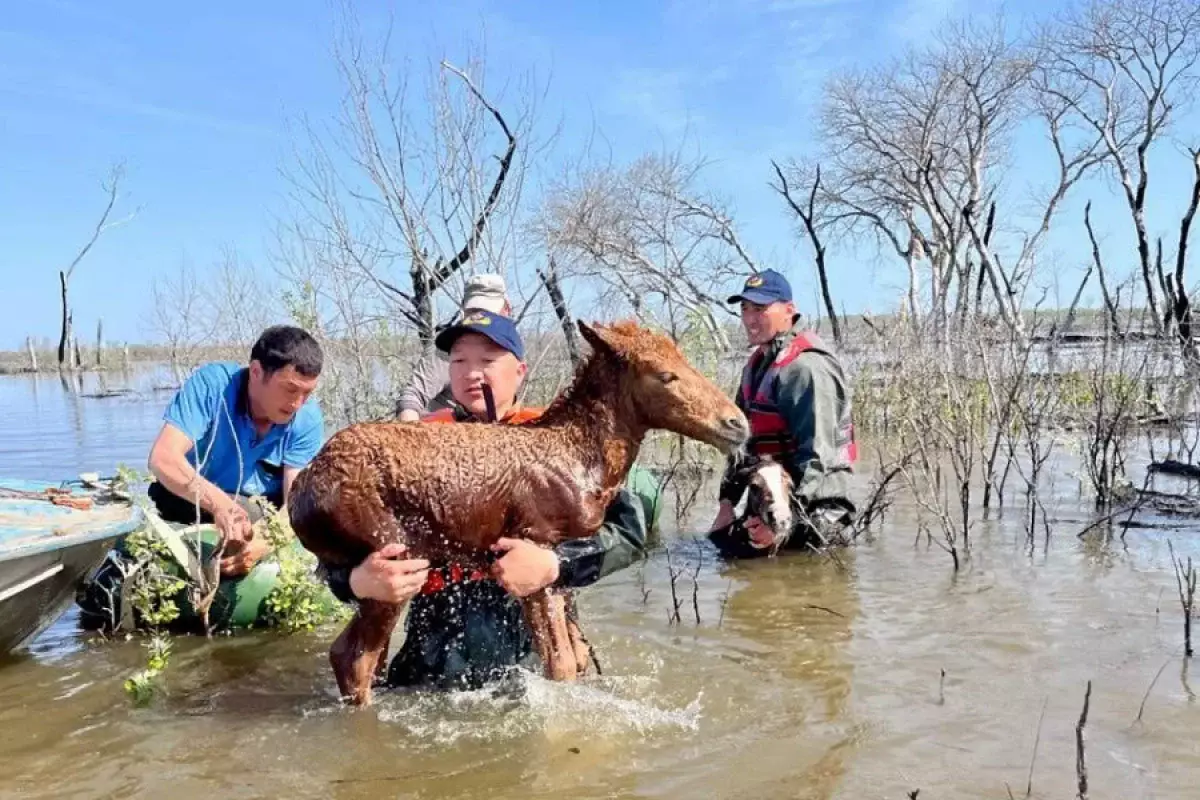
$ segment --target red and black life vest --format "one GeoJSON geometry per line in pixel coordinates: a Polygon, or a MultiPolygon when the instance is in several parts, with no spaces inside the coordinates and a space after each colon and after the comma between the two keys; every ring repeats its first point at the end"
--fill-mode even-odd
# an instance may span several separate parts
{"type": "MultiPolygon", "coordinates": [[[[786,420],[779,410],[776,394],[780,372],[805,352],[816,351],[831,355],[831,351],[815,333],[799,333],[776,357],[755,383],[754,379],[765,353],[762,347],[756,350],[744,369],[737,403],[746,413],[752,433],[746,448],[756,455],[769,455],[779,458],[785,458],[793,454],[796,448],[796,441],[789,431],[786,420]]],[[[826,466],[851,466],[857,461],[857,451],[850,408],[848,403],[839,420],[836,436],[840,464],[826,466]]]]}

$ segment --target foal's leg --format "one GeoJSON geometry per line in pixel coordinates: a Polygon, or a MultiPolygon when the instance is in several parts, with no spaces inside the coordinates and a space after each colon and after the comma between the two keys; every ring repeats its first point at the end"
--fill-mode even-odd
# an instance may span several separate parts
{"type": "Polygon", "coordinates": [[[362,600],[354,618],[335,641],[330,651],[330,659],[341,694],[354,705],[369,705],[372,699],[371,694],[372,683],[382,656],[386,654],[390,636],[399,615],[400,606],[372,600],[362,600]]]}
{"type": "Polygon", "coordinates": [[[576,597],[571,594],[565,596],[566,622],[570,647],[575,659],[577,676],[584,676],[592,660],[591,647],[582,633],[577,617],[576,597]]]}
{"type": "Polygon", "coordinates": [[[542,660],[545,677],[558,681],[573,681],[577,676],[575,657],[568,632],[563,596],[543,589],[525,598],[522,602],[526,620],[533,634],[534,646],[542,660]]]}
{"type": "Polygon", "coordinates": [[[551,639],[553,656],[552,679],[563,681],[574,681],[578,676],[576,657],[568,626],[565,597],[562,593],[547,591],[548,599],[551,639]]]}

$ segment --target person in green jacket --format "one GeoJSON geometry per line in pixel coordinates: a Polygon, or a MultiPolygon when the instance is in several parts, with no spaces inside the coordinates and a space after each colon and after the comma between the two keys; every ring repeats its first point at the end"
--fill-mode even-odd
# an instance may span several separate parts
{"type": "MultiPolygon", "coordinates": [[[[800,512],[785,549],[803,549],[826,544],[852,523],[856,509],[850,490],[857,449],[853,431],[851,391],[842,364],[833,350],[815,333],[802,329],[787,278],[772,269],[749,276],[741,292],[728,298],[728,303],[739,303],[743,326],[754,349],[744,369],[735,401],[750,421],[751,436],[746,448],[752,457],[769,456],[782,464],[793,481],[792,503],[800,512]]],[[[770,553],[775,535],[756,517],[747,518],[744,525],[735,525],[734,510],[745,488],[737,457],[729,459],[719,492],[720,506],[708,537],[726,557],[758,557],[770,553]]]]}
{"type": "MultiPolygon", "coordinates": [[[[392,603],[410,602],[403,630],[404,642],[388,667],[386,684],[391,687],[475,689],[504,678],[517,666],[535,667],[532,639],[518,599],[547,587],[578,590],[634,563],[645,554],[648,524],[657,514],[657,491],[632,491],[628,480],[610,504],[600,530],[592,537],[564,542],[552,550],[521,539],[500,539],[489,574],[466,575],[452,568],[432,571],[425,559],[407,559],[401,544],[388,545],[353,568],[320,567],[334,594],[347,603],[367,598],[392,603]]],[[[449,356],[449,376],[455,406],[435,413],[419,424],[517,424],[537,414],[517,406],[516,394],[525,374],[524,347],[511,319],[499,314],[479,310],[437,335],[436,346],[449,356]],[[482,388],[485,383],[491,388],[495,418],[490,417],[482,388]]]]}

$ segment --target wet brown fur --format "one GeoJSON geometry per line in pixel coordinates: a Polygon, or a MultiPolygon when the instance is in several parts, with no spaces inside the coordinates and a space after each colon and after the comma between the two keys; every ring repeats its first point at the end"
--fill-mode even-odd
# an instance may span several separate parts
{"type": "MultiPolygon", "coordinates": [[[[391,541],[407,545],[410,557],[484,567],[487,551],[501,537],[524,538],[546,547],[595,534],[650,429],[665,429],[731,451],[742,446],[749,432],[746,419],[734,403],[688,362],[673,341],[630,322],[590,327],[580,322],[579,328],[594,350],[568,386],[537,420],[521,425],[430,425],[382,422],[353,425],[332,436],[312,462],[296,477],[288,501],[291,524],[304,546],[331,566],[353,566],[391,541]]],[[[355,617],[334,643],[329,655],[341,692],[356,705],[370,703],[371,679],[381,662],[400,609],[395,605],[363,600],[355,617]]],[[[588,650],[577,628],[567,622],[562,595],[548,590],[524,599],[523,607],[548,678],[571,681],[586,668],[588,650]]]]}

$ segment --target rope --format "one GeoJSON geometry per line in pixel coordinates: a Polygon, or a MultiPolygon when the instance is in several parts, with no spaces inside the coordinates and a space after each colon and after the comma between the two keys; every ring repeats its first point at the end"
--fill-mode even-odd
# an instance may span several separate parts
{"type": "Polygon", "coordinates": [[[0,497],[48,502],[55,505],[68,507],[80,510],[90,510],[93,506],[93,499],[87,496],[81,497],[73,496],[69,489],[49,487],[41,492],[0,487],[0,497]]]}

